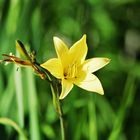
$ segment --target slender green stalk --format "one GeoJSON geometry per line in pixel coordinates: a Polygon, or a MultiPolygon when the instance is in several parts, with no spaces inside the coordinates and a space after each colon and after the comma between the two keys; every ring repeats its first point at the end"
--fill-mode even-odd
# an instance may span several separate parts
{"type": "Polygon", "coordinates": [[[88,104],[89,118],[89,140],[94,140],[92,139],[97,140],[98,139],[97,134],[96,117],[96,114],[95,103],[94,99],[95,101],[95,94],[93,99],[93,94],[90,94],[90,98],[88,104]]]}
{"type": "MultiPolygon", "coordinates": [[[[16,72],[17,66],[15,66],[15,82],[16,94],[17,100],[18,112],[18,116],[19,124],[21,128],[24,128],[24,113],[23,98],[23,91],[22,82],[22,78],[21,69],[20,69],[17,71],[16,72]]],[[[21,140],[23,140],[22,136],[18,138],[21,140]]]]}
{"type": "Polygon", "coordinates": [[[60,122],[61,134],[61,136],[62,140],[65,140],[65,134],[64,123],[62,110],[59,98],[58,84],[54,83],[51,85],[51,87],[52,93],[54,106],[56,110],[56,111],[58,114],[60,122]]]}
{"type": "Polygon", "coordinates": [[[30,127],[30,136],[31,136],[30,140],[39,140],[41,139],[40,136],[39,126],[38,113],[37,99],[37,95],[36,90],[34,78],[32,71],[32,69],[26,69],[27,77],[28,97],[29,111],[30,127]]]}
{"type": "Polygon", "coordinates": [[[65,135],[64,122],[62,115],[59,116],[60,121],[61,133],[62,140],[65,140],[65,135]]]}

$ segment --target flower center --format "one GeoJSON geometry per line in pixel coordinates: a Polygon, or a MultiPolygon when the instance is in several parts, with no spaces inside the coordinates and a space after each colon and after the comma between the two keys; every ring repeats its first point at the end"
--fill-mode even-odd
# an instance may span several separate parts
{"type": "Polygon", "coordinates": [[[65,79],[67,79],[76,78],[77,72],[77,67],[76,63],[72,63],[74,64],[70,64],[67,68],[64,69],[64,75],[65,79]]]}

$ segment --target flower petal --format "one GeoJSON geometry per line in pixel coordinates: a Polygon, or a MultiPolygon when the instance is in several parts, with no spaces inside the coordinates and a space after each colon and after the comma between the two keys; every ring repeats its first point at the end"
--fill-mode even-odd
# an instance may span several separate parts
{"type": "Polygon", "coordinates": [[[63,79],[62,80],[62,89],[59,99],[62,99],[66,97],[73,87],[73,85],[70,81],[63,79]]]}
{"type": "Polygon", "coordinates": [[[41,67],[43,67],[43,68],[48,70],[51,74],[57,78],[62,78],[63,76],[63,70],[62,65],[60,59],[56,58],[52,58],[54,59],[51,59],[42,64],[41,63],[41,67]]]}
{"type": "Polygon", "coordinates": [[[110,59],[106,58],[90,58],[92,59],[87,59],[83,64],[82,69],[89,72],[90,73],[94,72],[98,70],[106,65],[110,62],[110,59]]]}
{"type": "Polygon", "coordinates": [[[68,52],[68,47],[67,46],[62,40],[57,37],[53,37],[53,41],[54,41],[55,48],[58,58],[60,58],[62,60],[63,59],[63,55],[68,52]]]}
{"type": "Polygon", "coordinates": [[[83,63],[84,59],[85,60],[87,53],[88,48],[87,50],[86,37],[86,35],[82,35],[84,36],[78,41],[70,48],[69,53],[70,56],[69,56],[71,59],[71,63],[76,62],[79,64],[83,63]]]}
{"type": "Polygon", "coordinates": [[[100,94],[103,95],[104,93],[101,83],[98,78],[94,75],[92,74],[88,74],[84,80],[82,82],[76,83],[75,84],[80,87],[88,91],[95,92],[100,94]]]}

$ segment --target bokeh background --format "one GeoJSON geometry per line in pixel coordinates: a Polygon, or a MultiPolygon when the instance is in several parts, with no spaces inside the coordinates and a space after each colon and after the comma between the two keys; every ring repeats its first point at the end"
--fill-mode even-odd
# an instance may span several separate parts
{"type": "MultiPolygon", "coordinates": [[[[11,52],[16,55],[15,42],[16,38],[20,40],[27,46],[36,51],[36,57],[39,62],[42,63],[48,59],[56,56],[53,43],[53,36],[57,36],[64,40],[69,46],[81,38],[83,34],[87,34],[87,42],[89,50],[87,58],[96,57],[107,57],[111,59],[111,63],[99,71],[95,73],[98,76],[102,83],[104,88],[105,94],[104,96],[87,92],[75,86],[71,92],[62,102],[62,106],[64,115],[67,140],[140,140],[140,53],[140,0],[75,0],[0,0],[0,59],[3,59],[2,53],[8,54],[11,52]]],[[[33,71],[28,68],[19,68],[13,64],[5,65],[0,63],[0,117],[6,117],[16,122],[20,127],[24,129],[26,134],[29,138],[29,140],[61,140],[59,121],[58,117],[53,107],[51,91],[48,82],[35,75],[33,71]]],[[[16,131],[11,126],[0,125],[0,140],[15,140],[20,139],[16,131]]]]}

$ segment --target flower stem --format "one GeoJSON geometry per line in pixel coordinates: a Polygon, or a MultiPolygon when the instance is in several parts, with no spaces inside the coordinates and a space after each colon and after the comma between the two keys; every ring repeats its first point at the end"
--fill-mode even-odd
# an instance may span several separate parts
{"type": "Polygon", "coordinates": [[[59,115],[60,123],[61,130],[61,134],[62,140],[65,140],[65,134],[64,123],[62,111],[61,105],[60,104],[61,115],[59,115]]]}
{"type": "Polygon", "coordinates": [[[59,90],[61,86],[60,85],[60,81],[57,79],[52,75],[51,74],[49,71],[41,67],[39,63],[36,62],[34,66],[35,69],[38,73],[39,74],[41,75],[39,76],[43,75],[43,76],[42,78],[46,80],[50,83],[52,92],[53,99],[53,103],[56,111],[59,117],[61,130],[61,134],[62,140],[65,140],[65,134],[64,123],[62,110],[60,102],[59,97],[60,90],[59,90]],[[48,76],[45,76],[46,75],[48,76]]]}
{"type": "Polygon", "coordinates": [[[53,99],[53,103],[56,111],[59,117],[61,130],[61,136],[62,140],[65,140],[65,132],[64,123],[62,110],[59,98],[59,86],[57,82],[56,81],[52,83],[51,86],[52,93],[53,99]]]}

